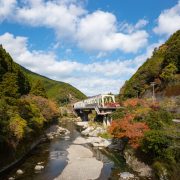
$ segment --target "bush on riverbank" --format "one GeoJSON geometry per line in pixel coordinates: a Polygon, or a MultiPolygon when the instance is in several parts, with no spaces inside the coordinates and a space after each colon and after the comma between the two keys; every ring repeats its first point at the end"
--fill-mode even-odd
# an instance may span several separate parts
{"type": "Polygon", "coordinates": [[[168,177],[174,174],[179,165],[179,136],[179,132],[180,126],[173,124],[172,120],[174,115],[166,110],[161,105],[157,103],[153,104],[150,100],[145,100],[134,98],[136,99],[129,99],[121,103],[124,105],[124,109],[121,111],[120,109],[112,114],[112,117],[118,118],[114,120],[109,129],[109,131],[114,137],[118,138],[127,139],[129,144],[134,148],[139,148],[134,151],[139,151],[144,154],[143,156],[150,160],[149,162],[155,170],[157,176],[160,178],[162,174],[159,174],[163,168],[163,174],[166,170],[166,176],[168,177]],[[159,164],[164,164],[160,171],[155,168],[159,168],[159,164]],[[144,128],[138,128],[139,123],[144,123],[139,126],[144,128]],[[127,121],[128,117],[131,117],[129,121],[127,121]],[[156,164],[157,160],[159,163],[158,165],[156,164]]]}

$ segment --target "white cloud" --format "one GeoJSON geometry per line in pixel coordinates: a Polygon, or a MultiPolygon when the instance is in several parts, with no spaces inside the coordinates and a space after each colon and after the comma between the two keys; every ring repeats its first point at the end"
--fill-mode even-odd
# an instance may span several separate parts
{"type": "Polygon", "coordinates": [[[16,0],[0,0],[0,22],[4,20],[4,18],[5,20],[7,16],[11,16],[12,13],[14,9],[16,4],[16,0]]]}
{"type": "Polygon", "coordinates": [[[147,44],[147,40],[148,36],[147,32],[143,30],[138,30],[129,34],[125,34],[117,31],[117,21],[115,16],[111,13],[100,11],[96,11],[95,13],[89,14],[81,20],[79,26],[77,34],[78,43],[80,47],[85,49],[87,50],[112,51],[118,49],[119,49],[125,52],[137,52],[137,50],[141,48],[147,44]]]}
{"type": "Polygon", "coordinates": [[[178,4],[171,8],[163,11],[158,18],[157,23],[158,21],[158,25],[153,29],[155,33],[162,35],[164,34],[166,35],[170,35],[176,31],[180,29],[180,2],[179,0],[178,4]]]}
{"type": "Polygon", "coordinates": [[[25,23],[34,26],[43,26],[53,28],[56,32],[59,37],[66,37],[72,38],[74,33],[76,32],[76,26],[78,21],[80,17],[86,13],[86,10],[84,9],[80,6],[73,4],[68,1],[70,3],[68,3],[64,1],[49,1],[45,2],[42,0],[37,0],[39,1],[33,0],[28,0],[29,3],[22,7],[18,7],[14,19],[20,23],[25,23]]]}
{"type": "Polygon", "coordinates": [[[141,29],[148,23],[146,20],[142,19],[138,21],[135,25],[130,25],[126,22],[126,26],[120,28],[118,24],[121,24],[117,20],[115,15],[109,12],[99,11],[98,10],[91,13],[86,10],[82,4],[83,0],[79,1],[75,0],[33,0],[20,1],[10,0],[11,3],[5,3],[6,9],[8,9],[5,14],[1,20],[6,19],[10,19],[21,24],[26,24],[35,27],[45,27],[52,28],[55,32],[59,40],[68,40],[72,42],[79,47],[87,51],[91,51],[102,52],[120,50],[128,53],[131,52],[135,53],[140,49],[147,45],[148,37],[148,33],[144,30],[141,29]],[[131,28],[132,30],[127,30],[131,28]]]}
{"type": "Polygon", "coordinates": [[[144,55],[138,56],[134,59],[127,60],[123,60],[117,59],[119,60],[101,62],[87,63],[89,64],[84,63],[80,63],[75,60],[59,60],[53,52],[35,51],[30,51],[28,48],[28,39],[25,37],[15,36],[9,33],[4,33],[6,34],[0,35],[0,42],[3,46],[12,56],[15,61],[25,67],[35,72],[57,80],[66,82],[70,83],[88,95],[93,95],[101,93],[105,93],[109,92],[118,93],[120,86],[123,85],[124,81],[132,75],[145,59],[149,56],[152,51],[152,47],[150,47],[144,55]]]}
{"type": "Polygon", "coordinates": [[[128,22],[122,22],[119,27],[119,29],[123,32],[127,33],[131,33],[143,28],[149,23],[148,21],[144,19],[140,19],[135,25],[127,23],[128,22]]]}
{"type": "Polygon", "coordinates": [[[140,19],[135,25],[135,29],[137,29],[145,27],[149,22],[148,21],[144,19],[140,19]]]}

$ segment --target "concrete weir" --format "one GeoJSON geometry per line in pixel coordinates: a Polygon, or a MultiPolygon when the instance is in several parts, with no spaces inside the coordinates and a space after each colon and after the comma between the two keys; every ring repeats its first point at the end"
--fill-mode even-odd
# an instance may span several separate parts
{"type": "Polygon", "coordinates": [[[59,176],[54,179],[56,180],[83,180],[96,179],[100,176],[102,168],[103,168],[103,164],[100,160],[99,162],[94,156],[93,158],[93,153],[87,148],[82,145],[83,144],[85,143],[84,138],[79,138],[81,139],[75,139],[74,143],[76,143],[78,144],[72,144],[67,150],[69,154],[68,157],[68,163],[66,167],[65,167],[63,171],[59,176]]]}

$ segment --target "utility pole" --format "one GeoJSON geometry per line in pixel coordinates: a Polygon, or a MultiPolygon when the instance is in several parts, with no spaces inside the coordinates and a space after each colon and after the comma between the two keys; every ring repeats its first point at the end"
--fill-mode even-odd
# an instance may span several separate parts
{"type": "Polygon", "coordinates": [[[153,103],[154,103],[156,99],[155,94],[155,88],[153,87],[157,84],[155,82],[151,82],[151,85],[153,89],[152,92],[152,97],[153,103]]]}

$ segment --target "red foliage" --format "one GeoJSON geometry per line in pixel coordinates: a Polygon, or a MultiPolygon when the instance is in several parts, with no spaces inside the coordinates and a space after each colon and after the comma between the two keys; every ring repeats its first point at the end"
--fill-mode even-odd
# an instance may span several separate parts
{"type": "Polygon", "coordinates": [[[119,103],[115,103],[111,102],[112,103],[105,103],[105,106],[108,107],[120,107],[120,104],[119,103]]]}
{"type": "Polygon", "coordinates": [[[143,137],[145,132],[149,130],[149,127],[145,124],[147,123],[139,122],[133,122],[134,116],[130,115],[126,115],[123,119],[114,121],[112,123],[108,130],[109,130],[109,134],[110,132],[114,137],[119,138],[125,138],[125,137],[129,139],[129,143],[133,148],[137,148],[139,146],[139,142],[142,137],[143,137]]]}
{"type": "Polygon", "coordinates": [[[148,107],[148,105],[149,107],[148,102],[145,101],[145,100],[137,98],[130,98],[132,99],[128,99],[121,104],[125,107],[131,106],[129,107],[136,107],[138,105],[145,106],[143,107],[148,107]]]}
{"type": "Polygon", "coordinates": [[[123,102],[123,106],[127,107],[128,106],[132,106],[133,107],[137,105],[138,103],[138,99],[134,98],[133,99],[129,99],[123,102]]]}

